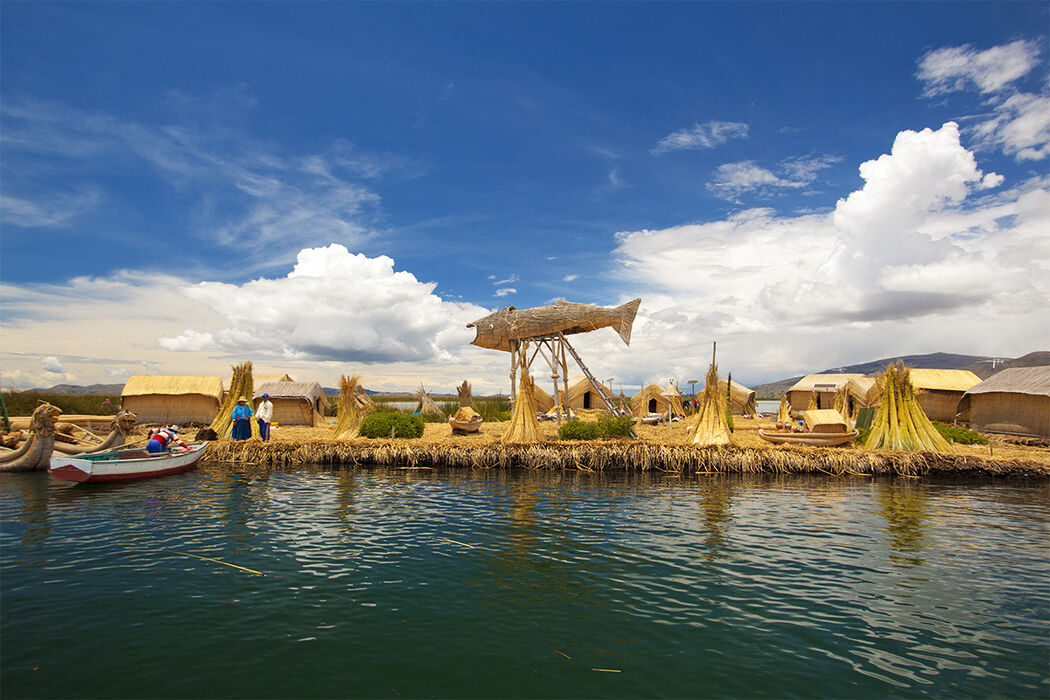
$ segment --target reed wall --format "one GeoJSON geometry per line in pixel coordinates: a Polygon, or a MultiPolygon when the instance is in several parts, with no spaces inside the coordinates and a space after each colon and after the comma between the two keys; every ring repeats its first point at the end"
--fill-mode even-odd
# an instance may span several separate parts
{"type": "Polygon", "coordinates": [[[971,429],[983,432],[1001,433],[1046,438],[1050,438],[1050,396],[1040,396],[1025,394],[998,392],[991,392],[969,395],[971,429]]]}

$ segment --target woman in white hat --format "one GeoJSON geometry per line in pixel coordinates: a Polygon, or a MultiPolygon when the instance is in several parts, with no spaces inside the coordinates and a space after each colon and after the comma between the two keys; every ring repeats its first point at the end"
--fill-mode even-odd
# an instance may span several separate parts
{"type": "Polygon", "coordinates": [[[253,414],[251,407],[247,403],[246,399],[243,395],[238,398],[237,405],[233,408],[232,417],[233,424],[231,437],[235,440],[248,440],[251,436],[251,431],[250,420],[253,414]]]}

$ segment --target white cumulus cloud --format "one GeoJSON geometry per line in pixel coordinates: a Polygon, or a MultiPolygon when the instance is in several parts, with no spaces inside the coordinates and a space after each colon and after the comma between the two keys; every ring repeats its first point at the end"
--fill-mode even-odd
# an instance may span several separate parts
{"type": "Polygon", "coordinates": [[[950,122],[935,130],[901,131],[888,153],[859,165],[864,186],[838,202],[830,214],[779,215],[772,209],[748,209],[720,221],[620,233],[615,253],[622,266],[621,277],[644,298],[629,359],[620,362],[612,344],[604,346],[613,365],[601,371],[638,378],[638,367],[661,368],[656,374],[707,366],[713,339],[726,366],[767,379],[787,375],[790,367],[810,372],[864,357],[953,349],[978,353],[1026,352],[1045,347],[1050,312],[1050,178],[1038,178],[1001,192],[1002,177],[981,171],[972,153],[961,145],[958,125],[950,122]]]}
{"type": "Polygon", "coordinates": [[[42,362],[42,366],[45,371],[50,373],[61,374],[65,372],[62,364],[59,359],[53,356],[48,356],[43,358],[42,362]]]}
{"type": "Polygon", "coordinates": [[[251,354],[258,357],[369,362],[431,361],[451,358],[451,351],[471,339],[465,325],[489,312],[476,305],[444,301],[432,292],[437,285],[418,281],[412,273],[394,270],[394,261],[386,256],[370,258],[362,254],[353,254],[340,244],[300,250],[294,269],[283,278],[271,279],[260,278],[240,285],[206,281],[181,290],[188,298],[215,310],[227,320],[228,326],[212,330],[188,329],[178,336],[162,338],[159,342],[165,349],[194,351],[210,348],[233,354],[251,354]]]}

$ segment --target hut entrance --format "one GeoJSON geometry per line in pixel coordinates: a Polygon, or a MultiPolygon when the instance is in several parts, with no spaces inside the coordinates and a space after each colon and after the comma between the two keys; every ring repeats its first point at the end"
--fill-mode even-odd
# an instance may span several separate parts
{"type": "Polygon", "coordinates": [[[589,391],[584,393],[583,398],[583,409],[592,409],[592,393],[589,391]]]}
{"type": "Polygon", "coordinates": [[[658,406],[656,398],[651,398],[648,403],[648,413],[658,413],[658,406]]]}

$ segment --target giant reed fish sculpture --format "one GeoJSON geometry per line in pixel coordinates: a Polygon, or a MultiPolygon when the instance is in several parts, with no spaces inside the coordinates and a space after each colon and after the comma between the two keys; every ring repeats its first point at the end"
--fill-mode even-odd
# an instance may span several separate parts
{"type": "Polygon", "coordinates": [[[560,333],[566,335],[587,332],[606,327],[613,327],[629,347],[633,324],[641,299],[639,298],[613,308],[563,301],[558,301],[553,305],[519,310],[511,305],[467,325],[476,329],[476,337],[471,343],[480,347],[511,352],[511,342],[520,339],[560,333]]]}

